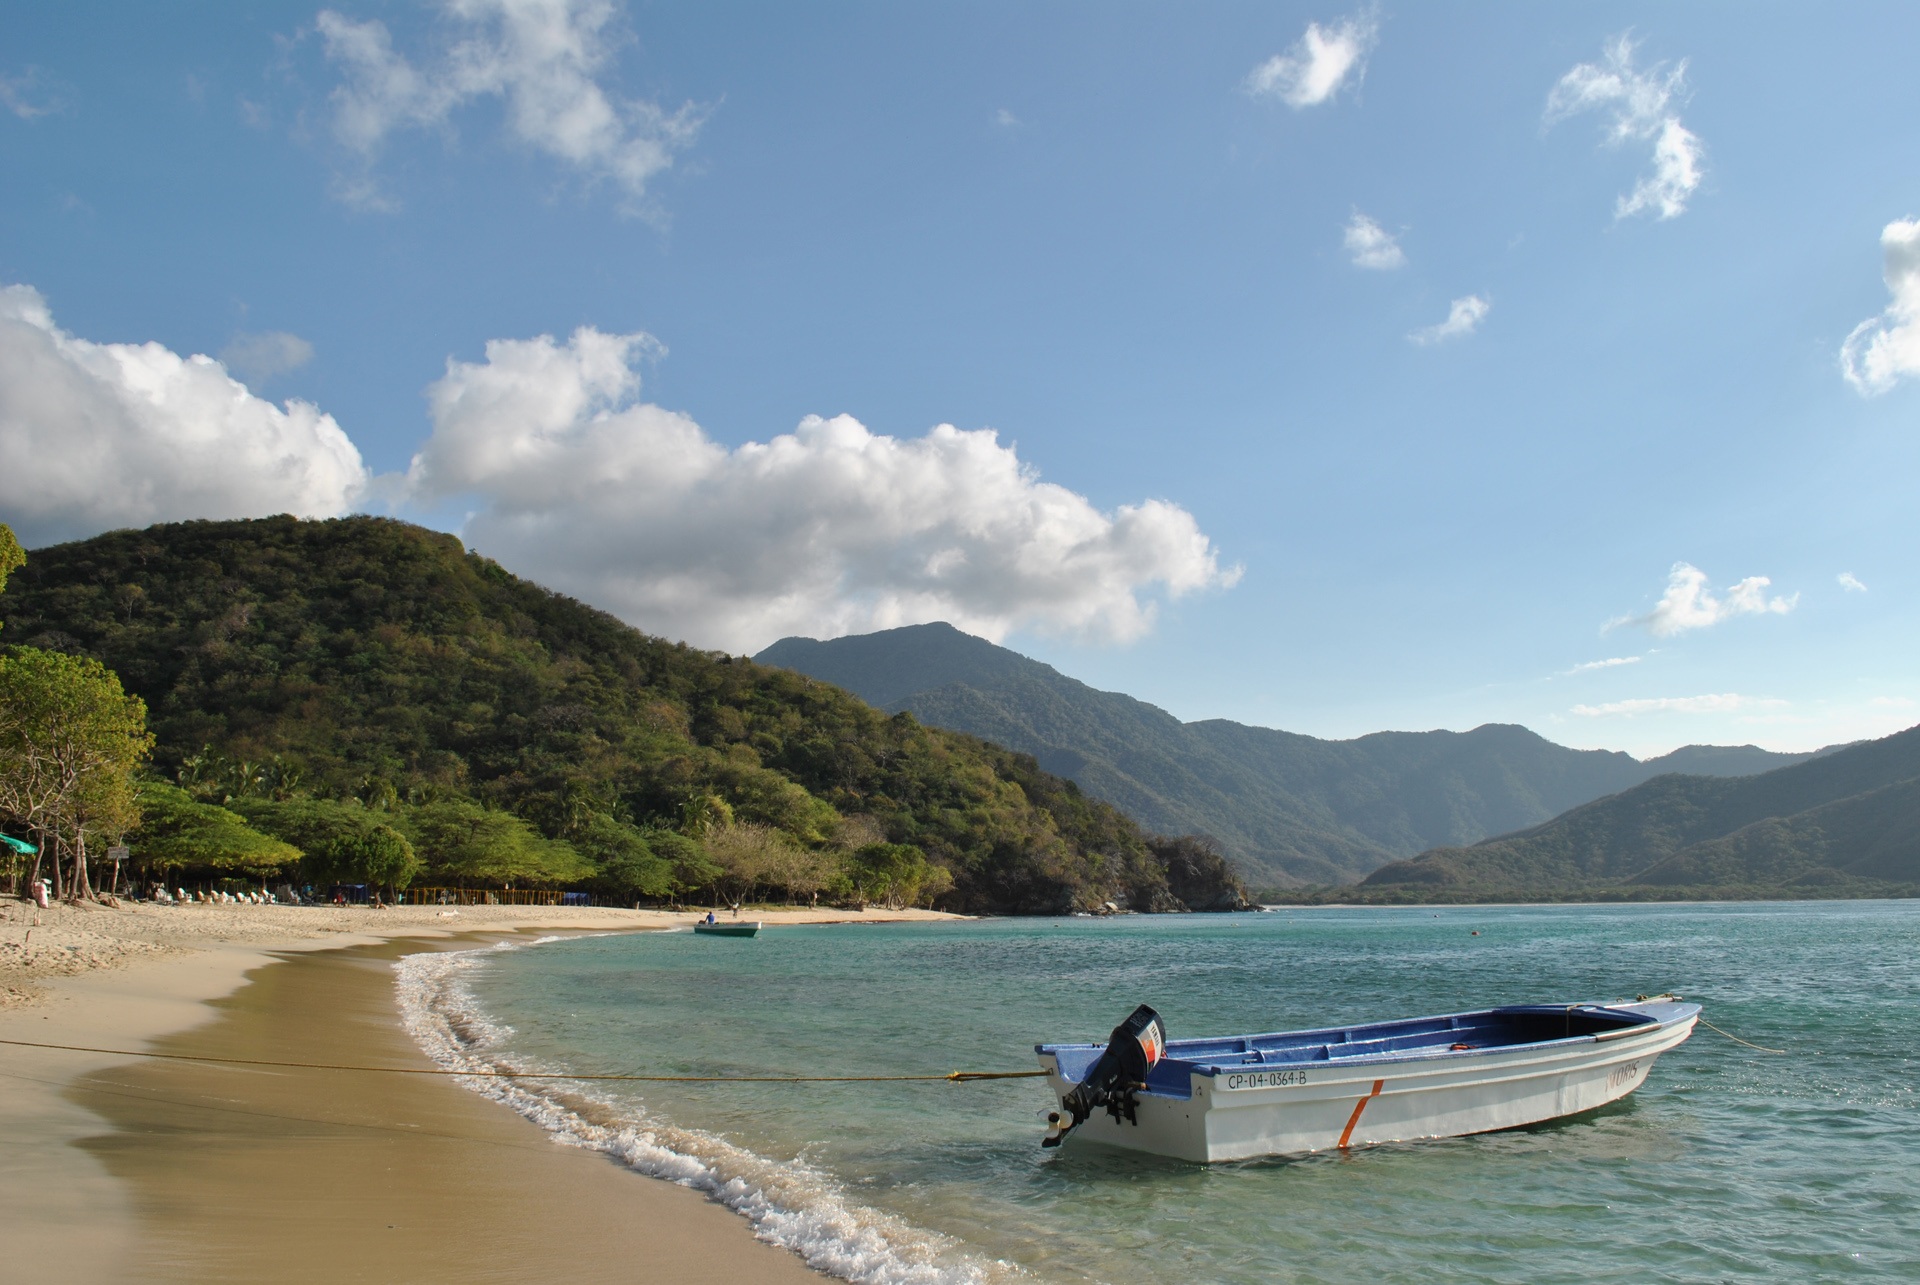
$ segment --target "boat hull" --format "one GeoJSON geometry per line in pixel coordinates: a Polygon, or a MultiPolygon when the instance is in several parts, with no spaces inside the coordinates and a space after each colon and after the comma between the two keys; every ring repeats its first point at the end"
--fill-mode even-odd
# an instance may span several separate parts
{"type": "MultiPolygon", "coordinates": [[[[1073,1142],[1098,1144],[1203,1163],[1474,1134],[1524,1126],[1589,1111],[1625,1097],[1644,1082],[1658,1056],[1688,1039],[1698,1011],[1690,1005],[1669,1019],[1615,1033],[1435,1056],[1390,1057],[1192,1073],[1189,1098],[1147,1091],[1136,1094],[1135,1123],[1098,1112],[1073,1132],[1073,1142]]],[[[1041,1061],[1055,1095],[1062,1098],[1075,1086],[1061,1075],[1054,1055],[1042,1052],[1041,1061]]]]}
{"type": "Polygon", "coordinates": [[[727,921],[709,924],[703,922],[694,924],[694,933],[701,935],[750,938],[755,936],[761,927],[760,921],[727,921]]]}

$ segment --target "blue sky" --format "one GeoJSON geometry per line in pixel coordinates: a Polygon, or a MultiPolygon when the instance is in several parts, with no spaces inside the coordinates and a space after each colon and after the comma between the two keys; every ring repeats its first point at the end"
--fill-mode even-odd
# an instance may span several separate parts
{"type": "Polygon", "coordinates": [[[1187,718],[1224,717],[1326,736],[1519,721],[1562,743],[1656,753],[1690,741],[1805,748],[1920,722],[1915,485],[1920,448],[1920,78],[1910,73],[1920,16],[1910,5],[703,5],[494,0],[419,6],[341,1],[333,5],[0,6],[0,508],[31,545],[179,516],[388,511],[458,532],[507,565],[663,633],[730,650],[941,617],[1187,718]]]}

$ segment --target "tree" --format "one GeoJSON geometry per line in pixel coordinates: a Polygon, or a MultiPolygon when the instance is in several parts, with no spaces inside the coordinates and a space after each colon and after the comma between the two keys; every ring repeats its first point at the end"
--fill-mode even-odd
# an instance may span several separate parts
{"type": "Polygon", "coordinates": [[[715,831],[708,840],[708,849],[723,873],[716,883],[729,900],[748,900],[753,892],[762,887],[782,889],[792,899],[809,898],[828,886],[839,869],[833,855],[804,848],[785,832],[772,826],[750,823],[737,823],[715,831]]]}
{"type": "Polygon", "coordinates": [[[392,899],[408,886],[424,865],[405,836],[389,825],[377,824],[345,843],[335,854],[336,859],[348,865],[368,883],[385,888],[392,899]]]}
{"type": "Polygon", "coordinates": [[[697,841],[705,840],[715,833],[730,826],[734,821],[733,811],[725,800],[714,794],[702,791],[688,795],[681,807],[679,831],[697,841]]]}
{"type": "Polygon", "coordinates": [[[820,893],[834,886],[842,877],[842,866],[837,853],[805,847],[789,840],[774,847],[774,860],[767,873],[767,881],[783,890],[789,901],[817,900],[820,893]]]}
{"type": "Polygon", "coordinates": [[[703,845],[674,830],[651,830],[642,833],[647,845],[655,856],[668,863],[672,878],[672,892],[676,893],[707,887],[723,873],[703,845]]]}
{"type": "Polygon", "coordinates": [[[239,797],[224,803],[225,810],[241,815],[253,827],[303,851],[302,874],[314,883],[361,879],[364,872],[356,865],[362,840],[381,820],[356,801],[345,802],[308,798],[277,800],[259,797],[239,797]]]}
{"type": "Polygon", "coordinates": [[[10,527],[4,523],[0,523],[0,591],[4,591],[8,579],[12,572],[25,564],[26,557],[10,527]]]}
{"type": "Polygon", "coordinates": [[[593,881],[597,890],[610,899],[628,903],[638,897],[667,897],[676,890],[675,867],[670,860],[656,853],[645,835],[605,814],[593,814],[576,827],[571,842],[598,869],[593,881]]]}
{"type": "Polygon", "coordinates": [[[1237,910],[1255,905],[1252,895],[1242,883],[1216,842],[1207,836],[1149,838],[1149,846],[1163,867],[1169,893],[1182,905],[1197,910],[1237,910]]]}
{"type": "Polygon", "coordinates": [[[302,859],[302,849],[257,830],[227,808],[196,801],[183,789],[163,782],[147,781],[139,784],[138,799],[142,814],[140,826],[132,837],[135,857],[150,869],[171,870],[196,867],[263,877],[283,871],[302,859]]]}
{"type": "Polygon", "coordinates": [[[783,858],[783,850],[792,842],[774,827],[745,822],[714,829],[707,838],[707,849],[722,872],[715,881],[716,889],[730,901],[746,901],[760,885],[768,882],[783,858]]]}
{"type": "Polygon", "coordinates": [[[64,895],[75,900],[92,897],[85,852],[89,836],[122,834],[140,821],[132,774],[150,753],[154,739],[146,730],[146,704],[127,694],[113,672],[93,659],[28,648],[13,648],[0,657],[0,809],[36,834],[41,848],[31,878],[37,879],[48,844],[71,858],[71,875],[64,895]]]}
{"type": "Polygon", "coordinates": [[[877,901],[891,909],[897,909],[931,899],[952,887],[952,875],[942,867],[929,863],[920,848],[902,844],[873,843],[862,846],[851,855],[849,876],[855,891],[862,902],[877,901]]]}
{"type": "Polygon", "coordinates": [[[341,801],[300,797],[281,799],[244,797],[232,799],[226,807],[246,817],[253,825],[304,850],[303,872],[313,883],[362,882],[382,887],[397,897],[426,866],[405,833],[404,804],[391,812],[373,811],[357,800],[341,801]]]}
{"type": "Polygon", "coordinates": [[[468,800],[453,799],[395,813],[397,822],[415,848],[426,855],[427,863],[437,876],[487,884],[564,883],[587,878],[593,871],[570,843],[545,839],[522,819],[512,813],[487,809],[468,800]]]}

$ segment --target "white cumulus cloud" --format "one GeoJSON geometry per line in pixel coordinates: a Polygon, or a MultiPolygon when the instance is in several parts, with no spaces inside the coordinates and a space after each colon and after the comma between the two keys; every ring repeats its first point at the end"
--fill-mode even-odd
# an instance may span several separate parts
{"type": "Polygon", "coordinates": [[[1447,319],[1440,323],[1414,331],[1408,337],[1412,342],[1422,345],[1429,345],[1467,336],[1474,332],[1491,310],[1491,302],[1479,295],[1470,295],[1452,301],[1447,319]]]}
{"type": "Polygon", "coordinates": [[[1606,43],[1600,63],[1581,63],[1566,73],[1550,91],[1544,120],[1549,127],[1574,115],[1596,110],[1607,116],[1606,144],[1617,147],[1632,143],[1651,143],[1652,172],[1641,177],[1632,191],[1617,198],[1616,219],[1651,211],[1662,221],[1681,215],[1703,178],[1704,147],[1700,139],[1680,122],[1676,102],[1684,95],[1686,62],[1683,58],[1669,70],[1664,62],[1642,71],[1634,67],[1635,46],[1629,35],[1623,34],[1606,43]]]}
{"type": "Polygon", "coordinates": [[[370,482],[360,455],[333,417],[296,399],[279,406],[255,396],[209,356],[182,357],[160,344],[98,344],[59,330],[43,297],[30,286],[0,287],[0,512],[29,546],[166,520],[272,515],[334,516],[345,512],[370,482]]]}
{"type": "Polygon", "coordinates": [[[1867,586],[1850,572],[1842,572],[1836,578],[1838,584],[1844,589],[1850,592],[1867,592],[1867,586]]]}
{"type": "Polygon", "coordinates": [[[1391,270],[1404,266],[1407,260],[1395,237],[1368,216],[1355,210],[1345,230],[1343,243],[1355,266],[1376,270],[1391,270]]]}
{"type": "Polygon", "coordinates": [[[691,418],[639,400],[638,359],[659,349],[646,335],[609,335],[583,327],[562,344],[550,337],[489,342],[483,362],[449,361],[446,375],[428,389],[434,431],[409,472],[414,493],[426,497],[474,496],[479,505],[465,532],[472,545],[521,573],[591,601],[650,631],[730,650],[751,651],[789,633],[824,637],[939,619],[995,640],[1016,628],[1103,640],[1136,639],[1153,625],[1157,599],[1236,582],[1189,512],[1156,499],[1103,512],[1075,492],[1043,481],[991,432],[940,425],[916,440],[875,434],[850,417],[807,417],[794,432],[734,449],[713,441],[691,418]]]}
{"type": "Polygon", "coordinates": [[[1334,98],[1350,77],[1356,82],[1363,78],[1367,56],[1377,42],[1379,30],[1378,15],[1370,9],[1325,27],[1310,21],[1303,35],[1291,48],[1264,61],[1250,73],[1245,83],[1247,91],[1256,96],[1276,97],[1296,109],[1322,104],[1334,98]]]}
{"type": "Polygon", "coordinates": [[[1583,717],[1630,716],[1651,713],[1725,713],[1748,709],[1780,708],[1788,703],[1777,699],[1748,697],[1735,692],[1684,697],[1640,698],[1595,705],[1575,705],[1570,712],[1583,717]]]}
{"type": "Polygon", "coordinates": [[[1859,324],[1849,335],[1840,351],[1843,375],[1861,394],[1871,396],[1886,392],[1902,377],[1920,375],[1920,219],[1895,220],[1884,227],[1881,239],[1884,261],[1884,279],[1893,298],[1884,312],[1859,324]]]}
{"type": "Polygon", "coordinates": [[[1656,636],[1664,637],[1709,627],[1740,615],[1787,614],[1797,605],[1798,593],[1790,597],[1768,597],[1765,591],[1771,584],[1770,577],[1751,576],[1729,587],[1720,598],[1715,596],[1704,572],[1685,562],[1676,562],[1671,569],[1666,590],[1651,612],[1640,616],[1619,617],[1607,623],[1606,629],[1626,625],[1643,625],[1656,636]]]}
{"type": "MultiPolygon", "coordinates": [[[[670,112],[656,103],[623,99],[608,91],[598,80],[617,44],[611,0],[441,0],[442,15],[455,37],[419,66],[394,48],[389,29],[378,20],[357,21],[330,9],[315,20],[328,59],[342,70],[342,82],[332,93],[335,138],[369,165],[390,135],[408,128],[445,128],[456,108],[482,98],[500,98],[514,139],[568,163],[590,178],[612,179],[638,199],[651,178],[672,165],[675,153],[690,145],[701,122],[701,110],[688,104],[670,112]]],[[[378,207],[384,200],[365,174],[343,184],[343,194],[357,203],[378,207]]]]}
{"type": "Polygon", "coordinates": [[[219,358],[224,366],[252,384],[259,384],[307,364],[313,358],[314,350],[310,342],[290,332],[239,333],[220,351],[219,358]]]}

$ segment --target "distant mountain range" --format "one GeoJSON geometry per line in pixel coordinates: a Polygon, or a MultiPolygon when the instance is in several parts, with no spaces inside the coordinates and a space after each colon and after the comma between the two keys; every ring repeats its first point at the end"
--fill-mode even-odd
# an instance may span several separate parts
{"type": "Polygon", "coordinates": [[[909,711],[924,723],[965,732],[1035,756],[1041,765],[1163,834],[1199,833],[1215,838],[1258,887],[1351,883],[1394,861],[1437,847],[1457,847],[1538,824],[1578,806],[1674,771],[1733,778],[1803,762],[1815,756],[1778,754],[1751,747],[1690,746],[1644,763],[1620,752],[1569,750],[1516,725],[1486,725],[1467,732],[1383,732],[1346,741],[1332,741],[1223,720],[1183,723],[1165,711],[1123,694],[1099,691],[1017,653],[938,622],[827,641],[787,637],[754,659],[840,686],[888,712],[909,711]]]}
{"type": "Polygon", "coordinates": [[[1431,893],[1469,893],[1480,899],[1515,891],[1531,895],[1602,888],[1679,892],[1716,889],[1773,890],[1785,895],[1883,891],[1913,893],[1920,882],[1920,731],[1919,727],[1879,740],[1855,744],[1810,761],[1739,779],[1669,775],[1582,806],[1533,829],[1465,847],[1443,848],[1380,868],[1361,884],[1368,891],[1424,890],[1431,893]]]}

